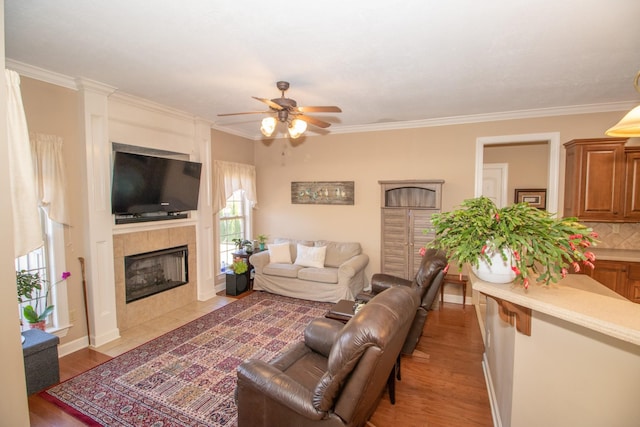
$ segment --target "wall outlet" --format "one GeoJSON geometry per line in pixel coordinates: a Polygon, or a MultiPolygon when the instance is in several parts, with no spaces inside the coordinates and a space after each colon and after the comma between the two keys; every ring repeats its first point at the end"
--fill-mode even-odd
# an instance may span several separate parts
{"type": "Polygon", "coordinates": [[[75,310],[70,310],[69,313],[69,319],[70,323],[75,323],[76,319],[77,311],[75,310]]]}

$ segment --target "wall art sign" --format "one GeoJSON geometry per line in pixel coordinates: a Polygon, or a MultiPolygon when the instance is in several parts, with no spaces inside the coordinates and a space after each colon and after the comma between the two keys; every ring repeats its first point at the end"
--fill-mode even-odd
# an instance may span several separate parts
{"type": "Polygon", "coordinates": [[[354,181],[316,181],[312,182],[291,182],[291,204],[319,204],[342,205],[354,205],[354,181]]]}
{"type": "Polygon", "coordinates": [[[541,209],[546,209],[546,189],[515,189],[515,203],[526,202],[533,207],[541,209]]]}

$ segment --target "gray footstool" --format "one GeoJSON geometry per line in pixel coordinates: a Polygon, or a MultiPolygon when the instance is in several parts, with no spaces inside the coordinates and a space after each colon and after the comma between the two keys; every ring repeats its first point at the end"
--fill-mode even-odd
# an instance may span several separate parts
{"type": "Polygon", "coordinates": [[[29,395],[36,393],[50,386],[59,382],[59,372],[58,353],[57,346],[59,342],[59,337],[37,329],[30,329],[22,333],[25,338],[23,345],[23,351],[27,389],[29,395]]]}

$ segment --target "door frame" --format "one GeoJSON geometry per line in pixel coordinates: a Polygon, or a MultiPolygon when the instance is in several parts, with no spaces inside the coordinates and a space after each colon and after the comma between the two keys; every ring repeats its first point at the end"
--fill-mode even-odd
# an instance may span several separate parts
{"type": "Polygon", "coordinates": [[[545,133],[510,135],[479,137],[476,139],[475,192],[475,197],[481,196],[482,190],[483,154],[485,145],[512,144],[521,144],[535,142],[546,141],[549,145],[549,157],[547,191],[547,211],[553,214],[557,214],[559,203],[559,181],[560,159],[560,132],[545,133]]]}

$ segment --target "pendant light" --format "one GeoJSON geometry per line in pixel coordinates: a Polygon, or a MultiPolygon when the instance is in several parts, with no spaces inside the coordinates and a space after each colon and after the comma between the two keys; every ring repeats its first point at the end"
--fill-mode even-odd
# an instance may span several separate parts
{"type": "MultiPolygon", "coordinates": [[[[636,137],[640,136],[640,105],[638,105],[625,115],[617,124],[606,131],[606,135],[617,137],[636,137]]],[[[640,86],[639,82],[640,78],[640,70],[635,78],[634,85],[635,89],[640,93],[640,86]]]]}

